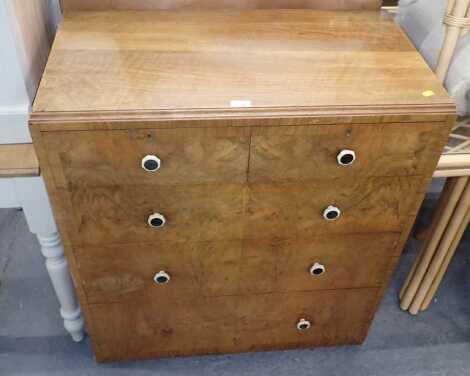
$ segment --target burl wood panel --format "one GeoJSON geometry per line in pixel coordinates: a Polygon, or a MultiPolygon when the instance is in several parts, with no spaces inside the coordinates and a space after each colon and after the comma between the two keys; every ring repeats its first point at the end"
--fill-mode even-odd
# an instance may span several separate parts
{"type": "Polygon", "coordinates": [[[340,180],[336,181],[314,181],[299,183],[275,183],[241,185],[233,184],[152,187],[148,185],[136,186],[88,187],[84,185],[70,186],[70,198],[74,214],[75,226],[71,230],[75,244],[98,244],[167,241],[200,241],[242,239],[306,237],[330,233],[355,233],[401,231],[403,221],[412,213],[410,209],[419,186],[420,178],[410,177],[386,177],[378,178],[340,180]],[[336,205],[343,211],[338,221],[330,222],[323,219],[323,210],[330,205],[336,205]],[[164,215],[167,221],[163,228],[153,229],[147,225],[148,216],[156,212],[164,215]]]}
{"type": "Polygon", "coordinates": [[[44,143],[56,153],[50,156],[50,162],[56,172],[55,179],[58,187],[64,188],[69,185],[84,184],[91,186],[131,185],[140,184],[156,186],[165,185],[228,183],[246,183],[247,177],[251,129],[245,128],[225,128],[190,128],[174,129],[77,132],[56,132],[44,135],[44,143]],[[158,156],[161,161],[161,169],[153,174],[141,169],[142,158],[149,154],[158,156]]]}
{"type": "Polygon", "coordinates": [[[204,9],[228,9],[232,8],[239,9],[322,9],[347,10],[359,10],[363,9],[372,10],[378,10],[381,4],[381,0],[102,0],[98,1],[94,0],[60,0],[63,11],[78,10],[148,10],[171,9],[189,8],[204,9]]]}
{"type": "Polygon", "coordinates": [[[337,125],[254,128],[252,132],[249,177],[249,182],[290,181],[303,181],[307,180],[375,176],[401,176],[422,174],[426,166],[436,149],[437,144],[448,130],[446,125],[424,124],[382,124],[360,125],[337,125]],[[351,166],[340,166],[337,161],[338,152],[345,149],[353,150],[356,154],[356,160],[351,166]]]}
{"type": "Polygon", "coordinates": [[[92,334],[97,361],[106,361],[149,358],[157,356],[174,356],[217,353],[239,352],[257,350],[279,349],[361,343],[365,336],[365,324],[375,297],[376,289],[320,291],[202,298],[191,296],[179,296],[163,300],[154,298],[153,294],[149,292],[134,300],[108,304],[93,304],[89,306],[91,319],[98,324],[92,334]],[[302,318],[312,321],[312,329],[300,333],[296,328],[297,321],[302,318]]]}
{"type": "Polygon", "coordinates": [[[290,238],[294,236],[299,237],[308,237],[320,234],[361,233],[395,231],[401,231],[403,222],[411,213],[411,208],[421,179],[416,177],[386,177],[382,178],[354,179],[343,179],[315,182],[274,184],[268,183],[250,185],[246,209],[246,225],[244,229],[244,235],[248,238],[273,237],[290,238]],[[323,219],[323,210],[330,205],[336,205],[342,212],[340,219],[332,222],[323,219]]]}
{"type": "Polygon", "coordinates": [[[158,301],[176,296],[198,296],[203,297],[330,289],[376,287],[381,286],[383,277],[396,253],[397,234],[380,233],[376,234],[356,234],[340,236],[323,236],[315,238],[280,240],[274,239],[239,240],[178,243],[129,244],[103,245],[91,247],[76,247],[75,252],[84,290],[90,303],[116,302],[137,297],[148,289],[158,301]],[[171,276],[170,282],[165,285],[156,285],[153,280],[155,273],[163,270],[171,276]],[[317,262],[327,267],[324,274],[314,277],[309,272],[309,268],[317,262]]]}
{"type": "Polygon", "coordinates": [[[364,124],[360,125],[340,124],[297,126],[240,128],[232,127],[128,130],[77,132],[52,132],[44,135],[44,142],[56,155],[50,155],[50,162],[56,174],[55,178],[57,186],[62,188],[80,183],[89,186],[130,185],[136,184],[167,185],[219,183],[236,183],[278,181],[296,181],[359,177],[420,175],[434,152],[436,144],[448,129],[446,125],[426,124],[364,124]],[[155,154],[163,161],[160,170],[155,173],[147,173],[140,166],[142,158],[148,154],[155,154]],[[343,149],[355,150],[357,158],[353,165],[347,167],[339,166],[336,155],[343,149]]]}

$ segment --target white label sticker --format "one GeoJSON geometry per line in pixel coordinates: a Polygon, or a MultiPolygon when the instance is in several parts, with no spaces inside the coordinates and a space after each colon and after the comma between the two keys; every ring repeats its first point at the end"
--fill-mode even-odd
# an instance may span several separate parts
{"type": "Polygon", "coordinates": [[[234,108],[252,107],[252,102],[249,100],[233,100],[231,101],[230,102],[230,106],[234,108]]]}

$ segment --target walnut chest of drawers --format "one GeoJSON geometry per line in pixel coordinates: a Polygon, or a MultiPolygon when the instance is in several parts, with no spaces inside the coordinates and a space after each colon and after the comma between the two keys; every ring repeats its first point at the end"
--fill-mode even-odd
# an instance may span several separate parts
{"type": "Polygon", "coordinates": [[[406,239],[454,119],[454,106],[438,81],[390,17],[376,12],[290,11],[97,12],[68,14],[58,32],[34,106],[30,126],[98,361],[362,343],[406,239]]]}

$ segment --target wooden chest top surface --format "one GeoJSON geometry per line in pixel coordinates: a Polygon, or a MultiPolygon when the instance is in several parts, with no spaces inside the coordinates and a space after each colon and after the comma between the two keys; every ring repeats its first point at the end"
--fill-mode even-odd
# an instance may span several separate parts
{"type": "Polygon", "coordinates": [[[446,92],[403,33],[388,15],[378,12],[345,12],[302,10],[194,11],[161,11],[135,12],[131,11],[77,12],[67,13],[57,35],[35,103],[32,120],[47,120],[52,113],[72,120],[78,114],[112,114],[149,112],[150,119],[158,119],[157,113],[172,111],[185,116],[203,111],[223,111],[225,115],[242,110],[247,113],[276,111],[277,115],[299,109],[313,117],[327,107],[333,116],[340,115],[347,109],[354,109],[365,116],[379,109],[388,109],[398,113],[453,113],[453,104],[446,92]],[[424,91],[433,91],[433,96],[423,96],[424,91]]]}

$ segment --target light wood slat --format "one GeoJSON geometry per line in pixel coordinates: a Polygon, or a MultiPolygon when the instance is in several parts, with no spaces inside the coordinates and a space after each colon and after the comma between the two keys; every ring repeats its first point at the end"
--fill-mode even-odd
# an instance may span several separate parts
{"type": "Polygon", "coordinates": [[[437,291],[442,281],[450,263],[467,228],[470,221],[470,210],[468,210],[463,221],[462,221],[454,238],[441,266],[437,275],[428,291],[424,300],[420,308],[421,312],[422,311],[426,310],[429,306],[437,291]]]}
{"type": "Polygon", "coordinates": [[[423,303],[425,308],[426,304],[425,302],[426,296],[430,290],[432,291],[432,284],[434,280],[439,275],[439,271],[445,262],[446,254],[452,250],[450,250],[453,240],[459,237],[459,229],[464,221],[470,204],[470,184],[468,184],[468,178],[464,177],[460,177],[457,184],[462,182],[467,184],[461,196],[453,214],[448,223],[444,233],[441,236],[439,245],[429,266],[418,288],[411,304],[409,308],[409,312],[414,315],[418,313],[423,303]]]}
{"type": "Polygon", "coordinates": [[[470,154],[449,154],[445,155],[442,155],[439,161],[437,171],[450,170],[463,169],[470,168],[470,154]]]}
{"type": "MultiPolygon", "coordinates": [[[[455,49],[461,32],[461,28],[457,26],[447,25],[445,37],[441,51],[436,69],[436,74],[439,79],[444,82],[446,76],[450,65],[451,60],[454,54],[455,49]]],[[[457,0],[452,8],[452,16],[459,17],[465,17],[468,8],[470,3],[470,0],[457,0]]]]}
{"type": "Polygon", "coordinates": [[[40,174],[39,163],[34,148],[33,144],[10,144],[6,145],[0,145],[0,177],[36,176],[40,174]]]}
{"type": "Polygon", "coordinates": [[[434,178],[453,177],[457,177],[470,176],[470,168],[465,168],[467,169],[456,169],[440,170],[436,171],[433,175],[434,178]]]}
{"type": "MultiPolygon", "coordinates": [[[[448,204],[455,186],[456,181],[452,179],[452,181],[445,185],[442,191],[438,202],[436,206],[435,213],[433,217],[430,225],[426,231],[426,234],[422,240],[426,240],[430,235],[434,233],[439,222],[439,218],[441,217],[443,212],[448,204]]],[[[400,301],[402,300],[405,294],[408,289],[410,282],[412,282],[414,278],[416,270],[421,267],[420,265],[424,259],[428,258],[427,251],[429,242],[429,238],[427,243],[422,246],[418,255],[415,260],[415,261],[399,294],[400,301]]],[[[419,239],[418,233],[417,238],[419,239]]]]}
{"type": "Polygon", "coordinates": [[[400,307],[404,310],[409,310],[414,303],[416,295],[420,288],[423,279],[427,278],[428,268],[432,261],[437,249],[439,250],[441,238],[445,232],[448,224],[452,217],[455,209],[459,204],[462,193],[466,186],[468,179],[464,178],[461,180],[452,180],[447,182],[447,184],[455,184],[455,186],[449,187],[450,191],[449,197],[443,197],[438,204],[443,206],[437,209],[440,213],[432,227],[431,235],[423,246],[422,256],[418,266],[414,272],[413,277],[400,293],[401,297],[400,307]]]}

